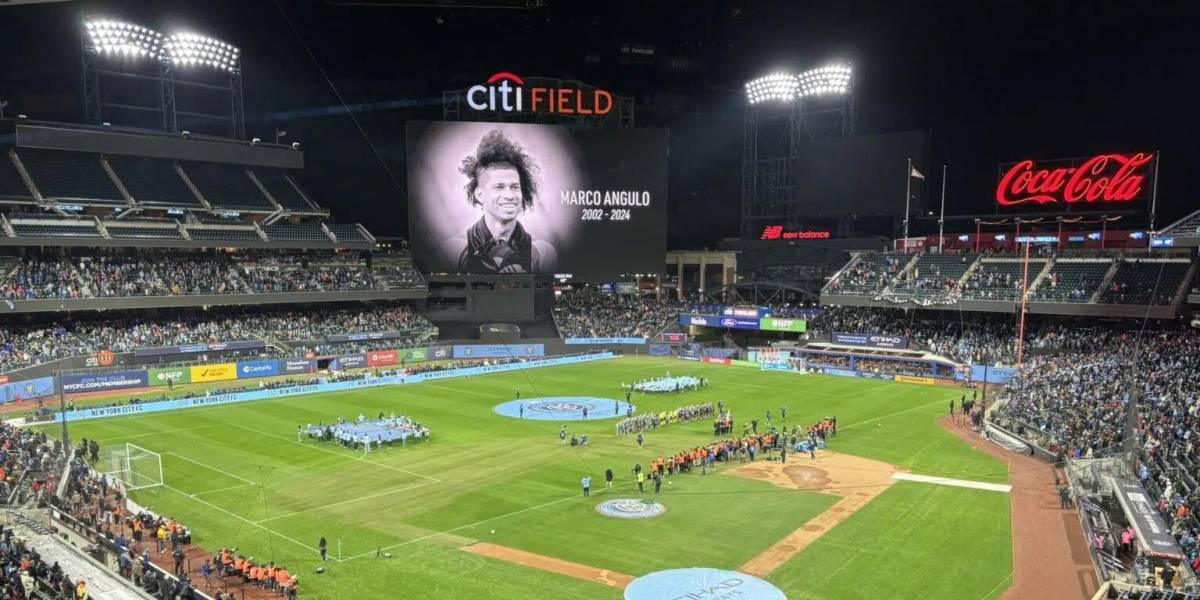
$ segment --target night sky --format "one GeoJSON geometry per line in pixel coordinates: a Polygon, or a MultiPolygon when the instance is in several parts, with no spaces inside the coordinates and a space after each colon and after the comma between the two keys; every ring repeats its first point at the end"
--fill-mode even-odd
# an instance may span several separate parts
{"type": "MultiPolygon", "coordinates": [[[[1000,162],[1145,150],[1160,150],[1159,225],[1200,207],[1197,100],[1200,96],[1200,10],[1192,3],[1129,2],[975,3],[841,2],[775,1],[612,2],[601,4],[550,0],[531,10],[412,7],[417,2],[321,2],[314,0],[129,0],[0,7],[0,98],[11,102],[5,112],[52,120],[82,121],[79,24],[84,14],[123,19],[168,31],[180,27],[222,39],[243,48],[248,136],[271,139],[276,126],[304,145],[308,161],[304,184],[343,221],[362,221],[378,235],[405,234],[403,122],[441,117],[440,91],[469,86],[498,71],[578,79],[636,99],[638,126],[667,127],[671,133],[669,248],[713,247],[723,237],[736,237],[740,197],[742,85],[748,79],[782,68],[798,71],[835,60],[855,65],[859,134],[918,129],[931,131],[933,172],[948,163],[948,214],[988,212],[1000,162]],[[286,111],[338,106],[339,100],[284,18],[285,13],[347,103],[406,100],[407,108],[357,115],[398,186],[347,115],[284,119],[286,111]],[[653,55],[622,53],[622,47],[653,48],[653,55]]],[[[929,187],[941,186],[935,173],[929,187]]],[[[476,4],[515,4],[493,0],[476,4]]]]}

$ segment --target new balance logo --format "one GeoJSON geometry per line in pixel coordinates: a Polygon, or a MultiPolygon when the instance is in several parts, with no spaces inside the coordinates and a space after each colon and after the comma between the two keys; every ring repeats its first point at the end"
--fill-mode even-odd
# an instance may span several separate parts
{"type": "Polygon", "coordinates": [[[783,227],[782,225],[773,225],[764,227],[760,239],[765,240],[770,240],[779,239],[782,237],[783,227]]]}

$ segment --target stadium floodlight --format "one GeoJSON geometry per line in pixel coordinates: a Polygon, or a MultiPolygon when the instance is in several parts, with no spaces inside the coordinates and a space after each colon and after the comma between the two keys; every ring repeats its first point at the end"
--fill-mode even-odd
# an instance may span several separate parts
{"type": "Polygon", "coordinates": [[[214,38],[192,33],[176,33],[169,36],[163,45],[166,59],[178,66],[205,66],[235,73],[240,67],[240,52],[238,48],[214,38]]]}
{"type": "Polygon", "coordinates": [[[768,101],[791,102],[797,98],[800,87],[799,82],[795,76],[787,73],[775,73],[746,82],[745,87],[749,104],[753,105],[768,101]]]}
{"type": "Polygon", "coordinates": [[[834,64],[803,72],[797,76],[800,96],[804,97],[828,95],[842,95],[848,93],[850,89],[852,70],[850,66],[834,64]]]}
{"type": "Polygon", "coordinates": [[[162,34],[142,26],[115,20],[101,19],[86,19],[85,25],[88,41],[93,49],[100,54],[108,56],[122,56],[126,57],[160,59],[163,39],[162,34]]]}

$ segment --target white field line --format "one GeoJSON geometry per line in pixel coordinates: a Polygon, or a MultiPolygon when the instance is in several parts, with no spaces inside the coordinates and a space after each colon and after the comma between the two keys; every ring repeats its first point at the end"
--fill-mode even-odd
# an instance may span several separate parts
{"type": "Polygon", "coordinates": [[[172,456],[227,476],[251,485],[256,484],[253,481],[237,475],[197,461],[178,454],[173,452],[164,452],[163,454],[172,456]]]}
{"type": "Polygon", "coordinates": [[[224,426],[224,423],[211,424],[193,427],[172,429],[171,430],[157,431],[125,436],[119,436],[108,438],[103,438],[96,440],[97,442],[120,441],[138,438],[200,430],[224,426]]]}
{"type": "Polygon", "coordinates": [[[1011,492],[1012,485],[990,483],[967,480],[930,476],[908,473],[894,473],[891,478],[898,480],[925,483],[948,486],[1006,493],[1011,492]]]}
{"type": "Polygon", "coordinates": [[[917,406],[896,412],[866,420],[845,425],[839,425],[838,430],[846,429],[886,419],[910,412],[926,408],[939,404],[947,404],[952,398],[940,400],[917,406]]]}
{"type": "Polygon", "coordinates": [[[302,447],[331,454],[353,461],[360,462],[406,474],[423,478],[438,483],[443,482],[440,479],[433,477],[410,471],[380,462],[366,460],[364,457],[353,457],[337,451],[328,449],[318,445],[308,444],[293,440],[287,437],[271,434],[235,423],[228,423],[229,426],[236,427],[260,435],[284,441],[302,447]]]}
{"type": "Polygon", "coordinates": [[[196,497],[202,495],[222,492],[249,487],[252,487],[256,484],[250,483],[243,484],[212,490],[203,491],[191,494],[192,497],[196,497]]]}
{"type": "Polygon", "coordinates": [[[434,480],[425,482],[364,496],[341,501],[333,503],[273,516],[257,521],[257,523],[263,523],[310,512],[332,508],[343,505],[368,500],[432,485],[440,483],[434,480]]]}
{"type": "MultiPolygon", "coordinates": [[[[582,495],[578,494],[515,511],[481,520],[473,523],[438,532],[433,533],[385,547],[379,548],[378,550],[389,550],[440,536],[475,527],[487,523],[503,519],[575,499],[579,499],[582,495]]],[[[343,562],[375,555],[375,551],[371,551],[343,558],[343,562]]],[[[623,487],[627,485],[632,485],[632,482],[626,482],[616,487],[623,487]]]]}
{"type": "MultiPolygon", "coordinates": [[[[267,527],[261,525],[232,512],[199,498],[172,487],[165,485],[163,487],[229,516],[257,528],[275,535],[285,540],[289,541],[314,553],[319,553],[319,550],[267,527]]],[[[334,557],[329,557],[336,561],[342,560],[334,557]]]]}

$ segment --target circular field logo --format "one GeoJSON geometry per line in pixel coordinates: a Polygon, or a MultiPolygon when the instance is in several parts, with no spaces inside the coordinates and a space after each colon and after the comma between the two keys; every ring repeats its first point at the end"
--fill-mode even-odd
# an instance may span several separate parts
{"type": "Polygon", "coordinates": [[[591,411],[595,409],[595,405],[589,403],[565,401],[554,401],[550,402],[543,401],[539,402],[531,402],[526,405],[526,410],[535,412],[556,413],[563,414],[581,412],[585,409],[591,411]]]}
{"type": "Polygon", "coordinates": [[[520,419],[547,421],[568,421],[591,420],[621,417],[632,414],[635,408],[626,402],[605,398],[581,396],[556,396],[511,400],[495,406],[493,411],[503,416],[520,419]]]}
{"type": "Polygon", "coordinates": [[[778,588],[759,578],[734,571],[705,568],[687,568],[655,572],[635,579],[624,591],[624,600],[646,600],[718,598],[735,598],[739,600],[787,600],[785,595],[778,588]]]}
{"type": "Polygon", "coordinates": [[[596,510],[601,514],[608,517],[624,519],[646,519],[660,516],[666,512],[666,506],[651,500],[631,499],[613,499],[601,503],[596,506],[596,510]]]}

